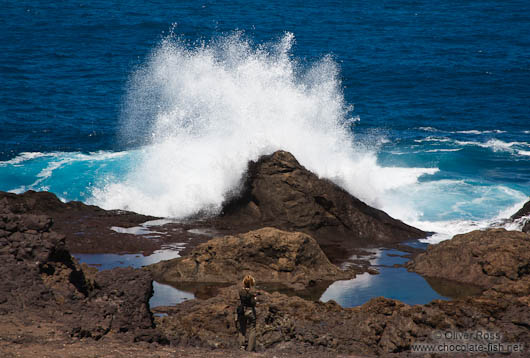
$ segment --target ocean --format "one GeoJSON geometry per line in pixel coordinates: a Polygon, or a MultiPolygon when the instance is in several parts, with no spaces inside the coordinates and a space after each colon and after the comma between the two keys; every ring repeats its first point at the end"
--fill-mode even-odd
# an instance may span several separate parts
{"type": "Polygon", "coordinates": [[[64,200],[79,200],[108,209],[125,209],[161,217],[182,218],[200,212],[216,214],[225,198],[237,192],[248,161],[281,148],[292,152],[304,167],[341,185],[353,195],[407,223],[435,233],[423,241],[433,243],[467,231],[492,225],[518,229],[499,220],[513,214],[530,196],[530,6],[525,1],[410,1],[376,2],[194,1],[190,2],[134,1],[70,1],[61,2],[3,1],[0,20],[0,190],[18,193],[28,190],[49,190],[64,200]]]}

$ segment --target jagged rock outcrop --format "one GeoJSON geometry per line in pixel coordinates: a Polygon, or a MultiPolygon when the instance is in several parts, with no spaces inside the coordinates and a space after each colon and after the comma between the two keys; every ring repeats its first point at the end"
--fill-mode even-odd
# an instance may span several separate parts
{"type": "MultiPolygon", "coordinates": [[[[519,232],[509,232],[501,229],[473,232],[433,246],[425,254],[419,255],[410,267],[434,277],[441,277],[465,283],[480,284],[484,290],[480,295],[448,301],[436,300],[428,304],[411,306],[392,299],[376,298],[359,307],[343,308],[332,301],[326,303],[309,301],[276,293],[271,294],[264,291],[258,291],[258,312],[257,335],[260,349],[288,349],[299,352],[312,349],[319,349],[323,351],[363,355],[416,356],[411,350],[414,343],[451,343],[455,344],[524,343],[530,342],[530,280],[529,235],[519,232]],[[438,332],[474,332],[493,332],[501,337],[494,340],[443,340],[438,332]]],[[[157,318],[157,327],[172,343],[211,347],[237,347],[235,324],[233,318],[234,310],[238,303],[237,286],[221,289],[220,295],[204,300],[191,300],[173,307],[158,307],[157,312],[165,312],[169,316],[157,318]]],[[[510,353],[514,357],[526,357],[528,346],[522,352],[510,353]]],[[[490,356],[503,357],[505,353],[493,352],[490,356]]]]}
{"type": "MultiPolygon", "coordinates": [[[[439,331],[467,332],[477,330],[502,333],[502,342],[529,342],[530,336],[527,324],[530,314],[526,301],[514,298],[499,298],[494,295],[475,297],[453,301],[436,300],[429,304],[411,306],[392,299],[375,298],[360,307],[344,308],[332,301],[326,303],[309,301],[294,296],[290,297],[277,293],[258,291],[257,322],[257,332],[258,350],[281,349],[302,352],[317,349],[325,352],[343,353],[364,356],[377,356],[389,354],[393,356],[426,356],[410,352],[412,344],[422,342],[441,342],[434,337],[434,332],[439,331]]],[[[238,343],[233,315],[237,302],[237,286],[222,290],[218,296],[205,300],[191,300],[172,307],[159,307],[159,312],[165,312],[169,316],[156,318],[158,328],[171,343],[216,348],[236,348],[238,343]]],[[[524,357],[524,352],[513,357],[524,357]]]]}
{"type": "Polygon", "coordinates": [[[160,220],[160,224],[147,227],[142,226],[143,223],[161,218],[152,217],[122,210],[105,210],[93,205],[87,205],[79,201],[63,202],[50,192],[36,192],[31,190],[21,194],[15,194],[0,191],[0,211],[21,215],[43,215],[52,218],[54,231],[65,236],[66,249],[73,253],[142,253],[147,255],[167,245],[184,242],[193,246],[197,242],[203,242],[211,237],[207,234],[187,232],[191,229],[204,228],[204,222],[169,223],[164,220],[160,220]],[[139,228],[141,232],[128,232],[127,228],[139,228]],[[118,227],[117,231],[112,229],[118,227]],[[151,234],[156,231],[156,235],[151,234]]]}
{"type": "Polygon", "coordinates": [[[300,164],[290,152],[278,151],[271,155],[263,156],[256,162],[250,162],[241,194],[225,204],[220,222],[224,225],[242,228],[246,231],[265,226],[271,226],[286,230],[306,232],[315,238],[325,252],[332,256],[349,247],[387,244],[426,236],[426,233],[391,217],[382,211],[371,207],[351,195],[331,181],[319,178],[300,164]]]}
{"type": "Polygon", "coordinates": [[[430,245],[425,253],[420,254],[407,264],[408,269],[416,272],[424,276],[452,280],[457,282],[479,286],[483,288],[490,288],[497,285],[507,285],[519,281],[530,282],[530,235],[516,231],[507,231],[503,229],[492,229],[483,231],[478,230],[466,234],[456,235],[451,239],[434,245],[430,245]]]}
{"type": "Polygon", "coordinates": [[[97,273],[78,265],[66,248],[64,237],[51,230],[52,220],[43,215],[15,214],[0,206],[0,314],[20,314],[30,321],[52,320],[62,325],[63,330],[77,337],[91,337],[98,339],[109,333],[128,333],[135,339],[156,340],[155,335],[146,335],[145,331],[153,328],[153,318],[149,308],[149,299],[152,294],[152,280],[148,272],[131,269],[116,269],[97,273]]]}
{"type": "Polygon", "coordinates": [[[151,252],[161,247],[156,241],[143,239],[134,235],[121,234],[111,230],[111,226],[131,227],[155,218],[121,210],[105,210],[96,206],[88,205],[78,201],[73,201],[65,203],[60,200],[52,192],[36,192],[31,190],[21,194],[15,194],[0,191],[0,210],[14,214],[21,215],[29,214],[34,215],[44,215],[53,219],[54,231],[65,236],[67,250],[77,253],[120,252],[151,252]]]}
{"type": "Polygon", "coordinates": [[[530,233],[530,201],[528,201],[523,205],[524,206],[520,209],[513,215],[509,218],[513,221],[521,221],[522,227],[522,231],[525,232],[530,233]]]}
{"type": "Polygon", "coordinates": [[[382,211],[369,206],[330,181],[319,178],[305,168],[288,152],[278,151],[272,154],[264,156],[255,162],[250,162],[239,193],[224,203],[221,214],[214,217],[205,217],[198,214],[185,222],[166,224],[151,228],[158,233],[156,238],[110,230],[114,226],[129,228],[157,218],[120,210],[106,210],[76,201],[64,203],[51,193],[30,191],[18,195],[0,191],[0,206],[8,207],[11,213],[47,215],[53,219],[55,231],[65,235],[68,250],[75,253],[131,253],[142,252],[147,255],[167,244],[187,242],[186,252],[191,246],[209,239],[209,235],[200,232],[214,231],[221,235],[232,235],[269,226],[284,230],[305,232],[315,238],[330,260],[337,263],[348,259],[356,248],[387,245],[411,239],[426,237],[426,233],[392,218],[382,211]]]}
{"type": "MultiPolygon", "coordinates": [[[[435,245],[416,261],[417,268],[429,267],[432,273],[441,271],[444,278],[455,279],[458,274],[461,282],[477,281],[486,289],[481,295],[449,301],[436,300],[428,304],[411,306],[392,299],[376,298],[361,306],[344,309],[332,301],[327,303],[309,301],[276,293],[258,292],[258,319],[257,328],[259,349],[289,349],[300,352],[311,349],[320,349],[324,351],[363,355],[416,356],[411,350],[414,343],[444,343],[463,344],[471,342],[464,340],[443,341],[435,332],[493,332],[502,336],[492,343],[525,343],[530,341],[530,332],[528,325],[530,321],[530,291],[528,265],[528,235],[518,232],[507,232],[503,230],[492,230],[484,232],[480,231],[455,237],[450,241],[435,245]],[[472,272],[467,277],[465,267],[472,272]]],[[[192,300],[173,307],[161,307],[156,310],[167,313],[167,317],[157,318],[157,326],[169,340],[174,343],[211,347],[237,347],[235,326],[232,315],[237,304],[237,287],[233,286],[222,290],[216,297],[201,301],[192,300]]],[[[509,355],[516,357],[526,357],[527,350],[509,355]]],[[[486,344],[491,341],[479,340],[470,343],[486,344]]],[[[504,356],[500,352],[487,356],[504,356]]]]}
{"type": "Polygon", "coordinates": [[[344,271],[331,264],[314,239],[305,233],[281,231],[275,228],[264,228],[243,234],[215,238],[194,248],[189,255],[184,257],[157,263],[146,268],[152,272],[155,279],[172,284],[195,282],[218,283],[230,283],[239,282],[245,274],[253,274],[260,283],[279,283],[295,289],[302,289],[322,281],[332,282],[339,279],[346,279],[354,277],[354,273],[350,271],[344,271]]]}

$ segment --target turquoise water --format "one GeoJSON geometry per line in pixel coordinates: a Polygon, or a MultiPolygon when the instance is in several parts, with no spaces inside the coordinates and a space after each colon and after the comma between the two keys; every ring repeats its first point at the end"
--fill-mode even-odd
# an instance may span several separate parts
{"type": "Polygon", "coordinates": [[[199,212],[217,213],[225,197],[236,189],[249,161],[279,148],[291,151],[307,168],[338,183],[354,195],[408,223],[437,234],[428,240],[432,243],[472,229],[486,227],[515,212],[530,195],[530,66],[530,24],[525,1],[498,2],[486,0],[469,3],[454,1],[341,2],[313,3],[204,1],[171,3],[131,1],[126,5],[111,1],[44,3],[37,1],[6,2],[0,15],[0,79],[0,190],[20,192],[30,189],[52,191],[65,200],[79,200],[111,209],[121,208],[158,216],[179,218],[199,212]]]}

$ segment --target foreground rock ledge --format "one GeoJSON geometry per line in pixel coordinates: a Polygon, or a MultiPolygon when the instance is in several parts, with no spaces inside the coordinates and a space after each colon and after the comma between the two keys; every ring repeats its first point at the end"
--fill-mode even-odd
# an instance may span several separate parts
{"type": "MultiPolygon", "coordinates": [[[[122,355],[144,345],[131,345],[132,340],[157,341],[175,345],[229,349],[210,352],[218,356],[243,356],[238,352],[233,316],[237,301],[237,287],[224,288],[218,296],[205,300],[191,300],[173,307],[158,308],[156,312],[166,312],[169,316],[153,318],[148,303],[152,290],[150,274],[144,270],[117,269],[96,273],[87,268],[78,266],[65,248],[64,238],[51,231],[51,221],[46,216],[18,215],[0,212],[0,353],[7,349],[6,357],[24,355],[29,344],[33,346],[31,356],[42,355],[53,343],[62,356],[80,357],[79,352],[68,353],[68,347],[84,345],[89,352],[83,356],[90,357],[110,343],[108,356],[122,355]]],[[[499,284],[484,292],[481,296],[451,301],[434,301],[428,304],[411,306],[390,299],[376,298],[362,306],[345,309],[332,302],[313,302],[276,293],[258,292],[258,334],[259,348],[268,350],[260,355],[266,357],[314,353],[319,357],[334,356],[340,352],[365,356],[431,356],[411,354],[410,350],[413,342],[430,342],[434,330],[450,330],[461,332],[476,330],[501,332],[503,342],[530,342],[530,300],[526,274],[513,276],[510,284],[499,284]]],[[[147,348],[171,356],[171,352],[182,352],[181,348],[153,346],[147,348]]],[[[506,256],[506,261],[492,260],[493,269],[505,267],[514,256],[506,256]]],[[[470,251],[463,251],[458,259],[469,260],[470,251]]],[[[137,351],[138,357],[149,356],[147,349],[143,352],[137,351]]],[[[182,356],[193,356],[195,350],[185,351],[182,356]]],[[[205,350],[199,350],[199,356],[210,356],[205,350]]],[[[527,351],[510,357],[527,357],[527,351]]]]}
{"type": "Polygon", "coordinates": [[[259,283],[276,283],[283,284],[291,288],[302,290],[318,282],[325,281],[331,282],[342,279],[349,279],[356,275],[351,271],[343,271],[331,263],[313,238],[306,234],[298,232],[288,232],[272,228],[264,228],[239,235],[215,238],[194,248],[190,254],[185,257],[160,262],[147,267],[156,280],[174,284],[183,283],[227,283],[232,284],[240,281],[245,274],[251,274],[255,276],[259,283]]]}
{"type": "MultiPolygon", "coordinates": [[[[503,342],[530,342],[528,297],[499,296],[494,292],[478,297],[449,301],[436,300],[428,304],[411,306],[395,300],[378,297],[361,306],[350,308],[342,308],[333,301],[325,303],[308,301],[295,296],[290,297],[277,293],[258,291],[257,322],[258,350],[276,351],[280,350],[298,352],[315,351],[355,354],[365,357],[386,355],[404,357],[436,357],[428,354],[416,354],[411,352],[412,344],[421,342],[441,343],[433,339],[435,331],[469,332],[475,330],[500,332],[503,342]]],[[[191,300],[173,307],[157,308],[168,316],[156,318],[156,326],[171,343],[214,348],[238,348],[237,333],[233,319],[234,309],[237,304],[237,287],[225,288],[219,295],[207,300],[191,300]]],[[[511,355],[513,357],[527,357],[524,353],[511,355]]],[[[487,355],[497,357],[503,354],[487,355]]],[[[454,358],[460,355],[450,354],[454,358]]]]}
{"type": "Polygon", "coordinates": [[[386,244],[425,237],[426,233],[391,217],[382,211],[371,207],[353,196],[329,180],[319,178],[300,164],[290,152],[278,151],[271,155],[263,156],[256,162],[250,162],[242,190],[239,196],[226,203],[219,221],[221,225],[237,228],[243,232],[266,226],[271,226],[290,231],[301,231],[309,234],[316,239],[328,257],[336,257],[346,248],[386,244]]]}
{"type": "Polygon", "coordinates": [[[153,317],[149,307],[149,300],[153,291],[151,278],[148,272],[127,268],[123,268],[99,272],[77,264],[66,248],[64,237],[51,230],[52,222],[50,218],[40,215],[18,215],[8,212],[2,211],[0,206],[0,315],[14,315],[22,319],[28,324],[35,322],[52,322],[73,337],[99,339],[110,334],[121,334],[131,340],[156,340],[153,335],[153,317]]]}
{"type": "MultiPolygon", "coordinates": [[[[344,308],[332,301],[326,303],[309,301],[276,293],[258,292],[258,314],[257,335],[260,349],[288,349],[300,352],[311,349],[368,356],[373,355],[432,357],[437,355],[411,353],[412,344],[422,342],[439,344],[441,340],[436,340],[435,331],[469,332],[474,331],[501,333],[503,343],[522,343],[526,345],[523,352],[509,354],[513,357],[527,357],[530,338],[530,292],[529,249],[530,235],[502,230],[490,230],[473,232],[433,246],[410,267],[419,271],[460,282],[479,284],[485,289],[479,296],[463,298],[451,301],[436,300],[428,304],[411,306],[392,299],[375,298],[360,307],[344,308]]],[[[233,320],[233,312],[237,304],[237,286],[221,290],[218,296],[205,300],[192,300],[173,307],[160,307],[155,310],[167,313],[166,317],[156,318],[157,327],[170,342],[216,348],[237,348],[236,331],[233,320]]],[[[506,355],[501,353],[485,354],[476,357],[500,357],[506,355]]],[[[466,354],[450,354],[460,358],[466,354]]]]}

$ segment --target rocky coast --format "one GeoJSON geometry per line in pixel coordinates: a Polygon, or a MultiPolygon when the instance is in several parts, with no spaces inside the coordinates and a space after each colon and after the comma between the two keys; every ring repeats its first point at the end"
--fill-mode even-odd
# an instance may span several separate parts
{"type": "Polygon", "coordinates": [[[354,269],[342,270],[330,262],[317,243],[311,236],[298,232],[289,232],[271,228],[263,228],[258,230],[232,236],[217,237],[199,245],[184,257],[160,262],[146,267],[157,281],[173,284],[212,283],[232,284],[239,281],[243,275],[250,274],[259,278],[262,284],[270,284],[283,285],[298,291],[307,289],[324,282],[328,283],[342,279],[347,279],[355,277],[354,269]]]}
{"type": "MultiPolygon", "coordinates": [[[[290,153],[279,151],[249,164],[248,174],[242,180],[242,190],[231,197],[216,218],[192,218],[185,222],[165,221],[124,211],[109,211],[77,202],[63,203],[50,193],[0,194],[0,352],[7,357],[25,356],[104,357],[247,356],[237,348],[234,312],[237,303],[237,283],[245,273],[251,273],[264,283],[284,286],[295,293],[353,277],[371,268],[363,265],[338,265],[358,249],[395,245],[407,240],[425,237],[425,233],[390,217],[386,213],[370,207],[327,180],[322,180],[299,164],[290,153]],[[187,242],[180,258],[160,262],[142,269],[122,268],[101,271],[77,262],[70,253],[149,253],[171,243],[187,242]],[[149,300],[153,293],[153,279],[175,285],[213,283],[223,284],[214,297],[190,300],[173,306],[150,307],[149,300]],[[142,227],[148,232],[157,232],[157,236],[137,235],[116,228],[142,227]]],[[[325,303],[263,289],[258,290],[257,356],[263,357],[304,355],[309,357],[362,356],[434,356],[430,353],[412,353],[413,345],[420,343],[435,343],[439,332],[460,332],[483,331],[500,333],[503,343],[530,344],[530,233],[493,229],[456,236],[413,256],[406,268],[431,279],[442,279],[478,287],[478,294],[451,300],[437,300],[421,305],[408,305],[397,300],[377,297],[360,306],[345,309],[333,301],[325,303]]],[[[482,353],[473,356],[507,356],[499,351],[489,355],[482,353]]],[[[510,353],[515,357],[526,357],[527,351],[510,353]]]]}

